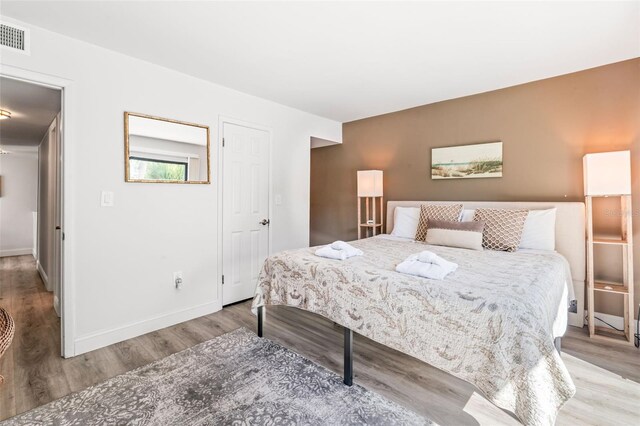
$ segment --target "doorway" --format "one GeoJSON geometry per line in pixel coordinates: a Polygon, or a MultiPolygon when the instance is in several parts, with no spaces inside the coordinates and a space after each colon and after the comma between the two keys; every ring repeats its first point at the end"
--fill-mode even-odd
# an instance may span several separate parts
{"type": "Polygon", "coordinates": [[[221,121],[222,139],[222,218],[223,245],[222,250],[222,278],[223,306],[248,299],[254,296],[258,275],[269,252],[270,198],[270,133],[267,129],[230,121],[221,121]]]}
{"type": "Polygon", "coordinates": [[[0,176],[0,259],[3,265],[3,272],[20,280],[3,280],[0,286],[10,294],[15,293],[25,300],[33,300],[33,305],[13,303],[18,299],[9,297],[4,308],[13,316],[17,326],[16,338],[20,338],[21,330],[27,331],[37,321],[57,329],[54,349],[64,356],[62,317],[63,237],[62,231],[63,205],[62,199],[63,153],[63,89],[1,75],[0,80],[0,105],[4,119],[0,121],[0,176]],[[23,305],[32,306],[28,316],[24,311],[23,305]]]}

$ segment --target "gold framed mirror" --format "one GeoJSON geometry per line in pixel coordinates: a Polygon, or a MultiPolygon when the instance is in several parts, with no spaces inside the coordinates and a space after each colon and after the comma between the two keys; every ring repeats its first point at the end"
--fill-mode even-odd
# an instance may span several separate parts
{"type": "Polygon", "coordinates": [[[125,165],[125,181],[141,183],[206,184],[210,184],[210,131],[208,126],[131,112],[124,112],[125,165]]]}

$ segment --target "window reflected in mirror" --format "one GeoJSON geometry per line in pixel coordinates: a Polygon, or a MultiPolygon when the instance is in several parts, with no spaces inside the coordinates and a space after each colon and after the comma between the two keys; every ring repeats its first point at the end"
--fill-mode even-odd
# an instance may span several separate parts
{"type": "Polygon", "coordinates": [[[208,126],[126,112],[125,119],[126,182],[166,183],[210,183],[210,166],[209,155],[210,147],[208,126]]]}

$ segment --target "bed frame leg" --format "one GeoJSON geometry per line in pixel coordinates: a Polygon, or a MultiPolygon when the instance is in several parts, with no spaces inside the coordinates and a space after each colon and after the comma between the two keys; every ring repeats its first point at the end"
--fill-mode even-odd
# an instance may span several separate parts
{"type": "Polygon", "coordinates": [[[257,309],[257,333],[258,337],[263,337],[263,320],[264,306],[259,306],[257,309]]]}
{"type": "Polygon", "coordinates": [[[345,327],[344,330],[344,384],[348,386],[352,386],[353,382],[353,333],[351,329],[345,327]]]}
{"type": "Polygon", "coordinates": [[[554,345],[559,354],[561,354],[561,337],[556,337],[554,340],[554,345]]]}

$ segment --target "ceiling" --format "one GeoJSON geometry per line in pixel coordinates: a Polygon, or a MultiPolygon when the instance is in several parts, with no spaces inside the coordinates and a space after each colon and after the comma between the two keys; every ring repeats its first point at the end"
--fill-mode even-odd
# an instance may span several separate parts
{"type": "Polygon", "coordinates": [[[33,146],[39,145],[49,126],[61,108],[61,92],[58,90],[21,81],[0,77],[0,108],[11,111],[12,115],[10,119],[0,120],[0,145],[33,146]]]}
{"type": "Polygon", "coordinates": [[[2,13],[13,18],[155,63],[241,91],[343,122],[555,76],[640,56],[640,2],[483,2],[239,2],[94,2],[19,2],[2,0],[2,13]]]}

